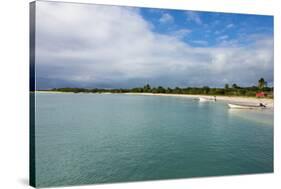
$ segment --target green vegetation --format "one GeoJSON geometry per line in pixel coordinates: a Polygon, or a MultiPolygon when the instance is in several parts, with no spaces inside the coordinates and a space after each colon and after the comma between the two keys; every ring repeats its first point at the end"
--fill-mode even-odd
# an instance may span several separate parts
{"type": "Polygon", "coordinates": [[[268,98],[273,98],[273,87],[267,87],[266,81],[262,78],[258,81],[257,86],[247,87],[241,87],[234,83],[230,88],[229,84],[225,84],[224,88],[211,88],[207,86],[201,87],[190,87],[182,88],[178,87],[172,88],[166,88],[162,86],[152,87],[148,84],[141,87],[134,88],[128,89],[100,89],[96,88],[92,89],[80,88],[55,88],[49,91],[67,92],[71,92],[78,93],[82,92],[87,93],[143,93],[155,93],[178,94],[194,94],[207,95],[230,96],[247,96],[251,97],[256,96],[256,93],[260,92],[264,92],[268,98]]]}
{"type": "Polygon", "coordinates": [[[263,79],[265,78],[261,78],[258,82],[258,85],[259,89],[262,89],[267,86],[267,82],[263,79]]]}

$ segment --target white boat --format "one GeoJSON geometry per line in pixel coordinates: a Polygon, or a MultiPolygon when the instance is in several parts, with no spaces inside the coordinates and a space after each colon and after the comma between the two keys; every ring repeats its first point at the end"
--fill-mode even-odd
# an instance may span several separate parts
{"type": "Polygon", "coordinates": [[[199,101],[201,102],[212,101],[217,101],[215,100],[217,99],[213,98],[199,97],[199,101]]]}
{"type": "Polygon", "coordinates": [[[262,108],[266,108],[266,106],[261,103],[262,104],[256,105],[248,105],[242,104],[244,105],[240,104],[234,104],[230,103],[228,104],[229,108],[242,109],[253,109],[262,108]]]}

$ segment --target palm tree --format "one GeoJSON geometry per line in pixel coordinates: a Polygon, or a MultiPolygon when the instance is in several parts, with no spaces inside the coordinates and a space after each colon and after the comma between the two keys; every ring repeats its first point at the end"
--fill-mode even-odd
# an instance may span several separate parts
{"type": "Polygon", "coordinates": [[[265,78],[260,78],[258,81],[258,86],[261,90],[262,89],[265,87],[266,83],[267,82],[263,79],[265,78]]]}
{"type": "Polygon", "coordinates": [[[232,88],[236,89],[240,87],[238,85],[234,83],[232,86],[232,88]]]}
{"type": "Polygon", "coordinates": [[[225,89],[229,89],[229,84],[225,84],[225,89]]]}
{"type": "Polygon", "coordinates": [[[144,92],[150,92],[151,88],[149,84],[148,84],[144,86],[143,89],[144,92]]]}

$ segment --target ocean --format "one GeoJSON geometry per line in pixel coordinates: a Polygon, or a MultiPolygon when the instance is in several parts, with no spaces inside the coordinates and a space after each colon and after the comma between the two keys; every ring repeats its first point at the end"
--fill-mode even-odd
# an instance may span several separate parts
{"type": "Polygon", "coordinates": [[[230,110],[224,102],[200,102],[195,99],[178,97],[111,94],[36,93],[35,145],[36,181],[38,187],[123,182],[182,178],[229,175],[263,173],[273,173],[273,112],[258,110],[230,110]]]}

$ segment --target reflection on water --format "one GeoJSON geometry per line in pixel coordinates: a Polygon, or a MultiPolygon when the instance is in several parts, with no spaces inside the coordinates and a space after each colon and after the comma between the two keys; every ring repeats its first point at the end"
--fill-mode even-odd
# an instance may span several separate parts
{"type": "Polygon", "coordinates": [[[233,116],[252,121],[263,124],[269,125],[273,125],[273,109],[233,109],[229,108],[228,110],[229,116],[233,116]]]}

